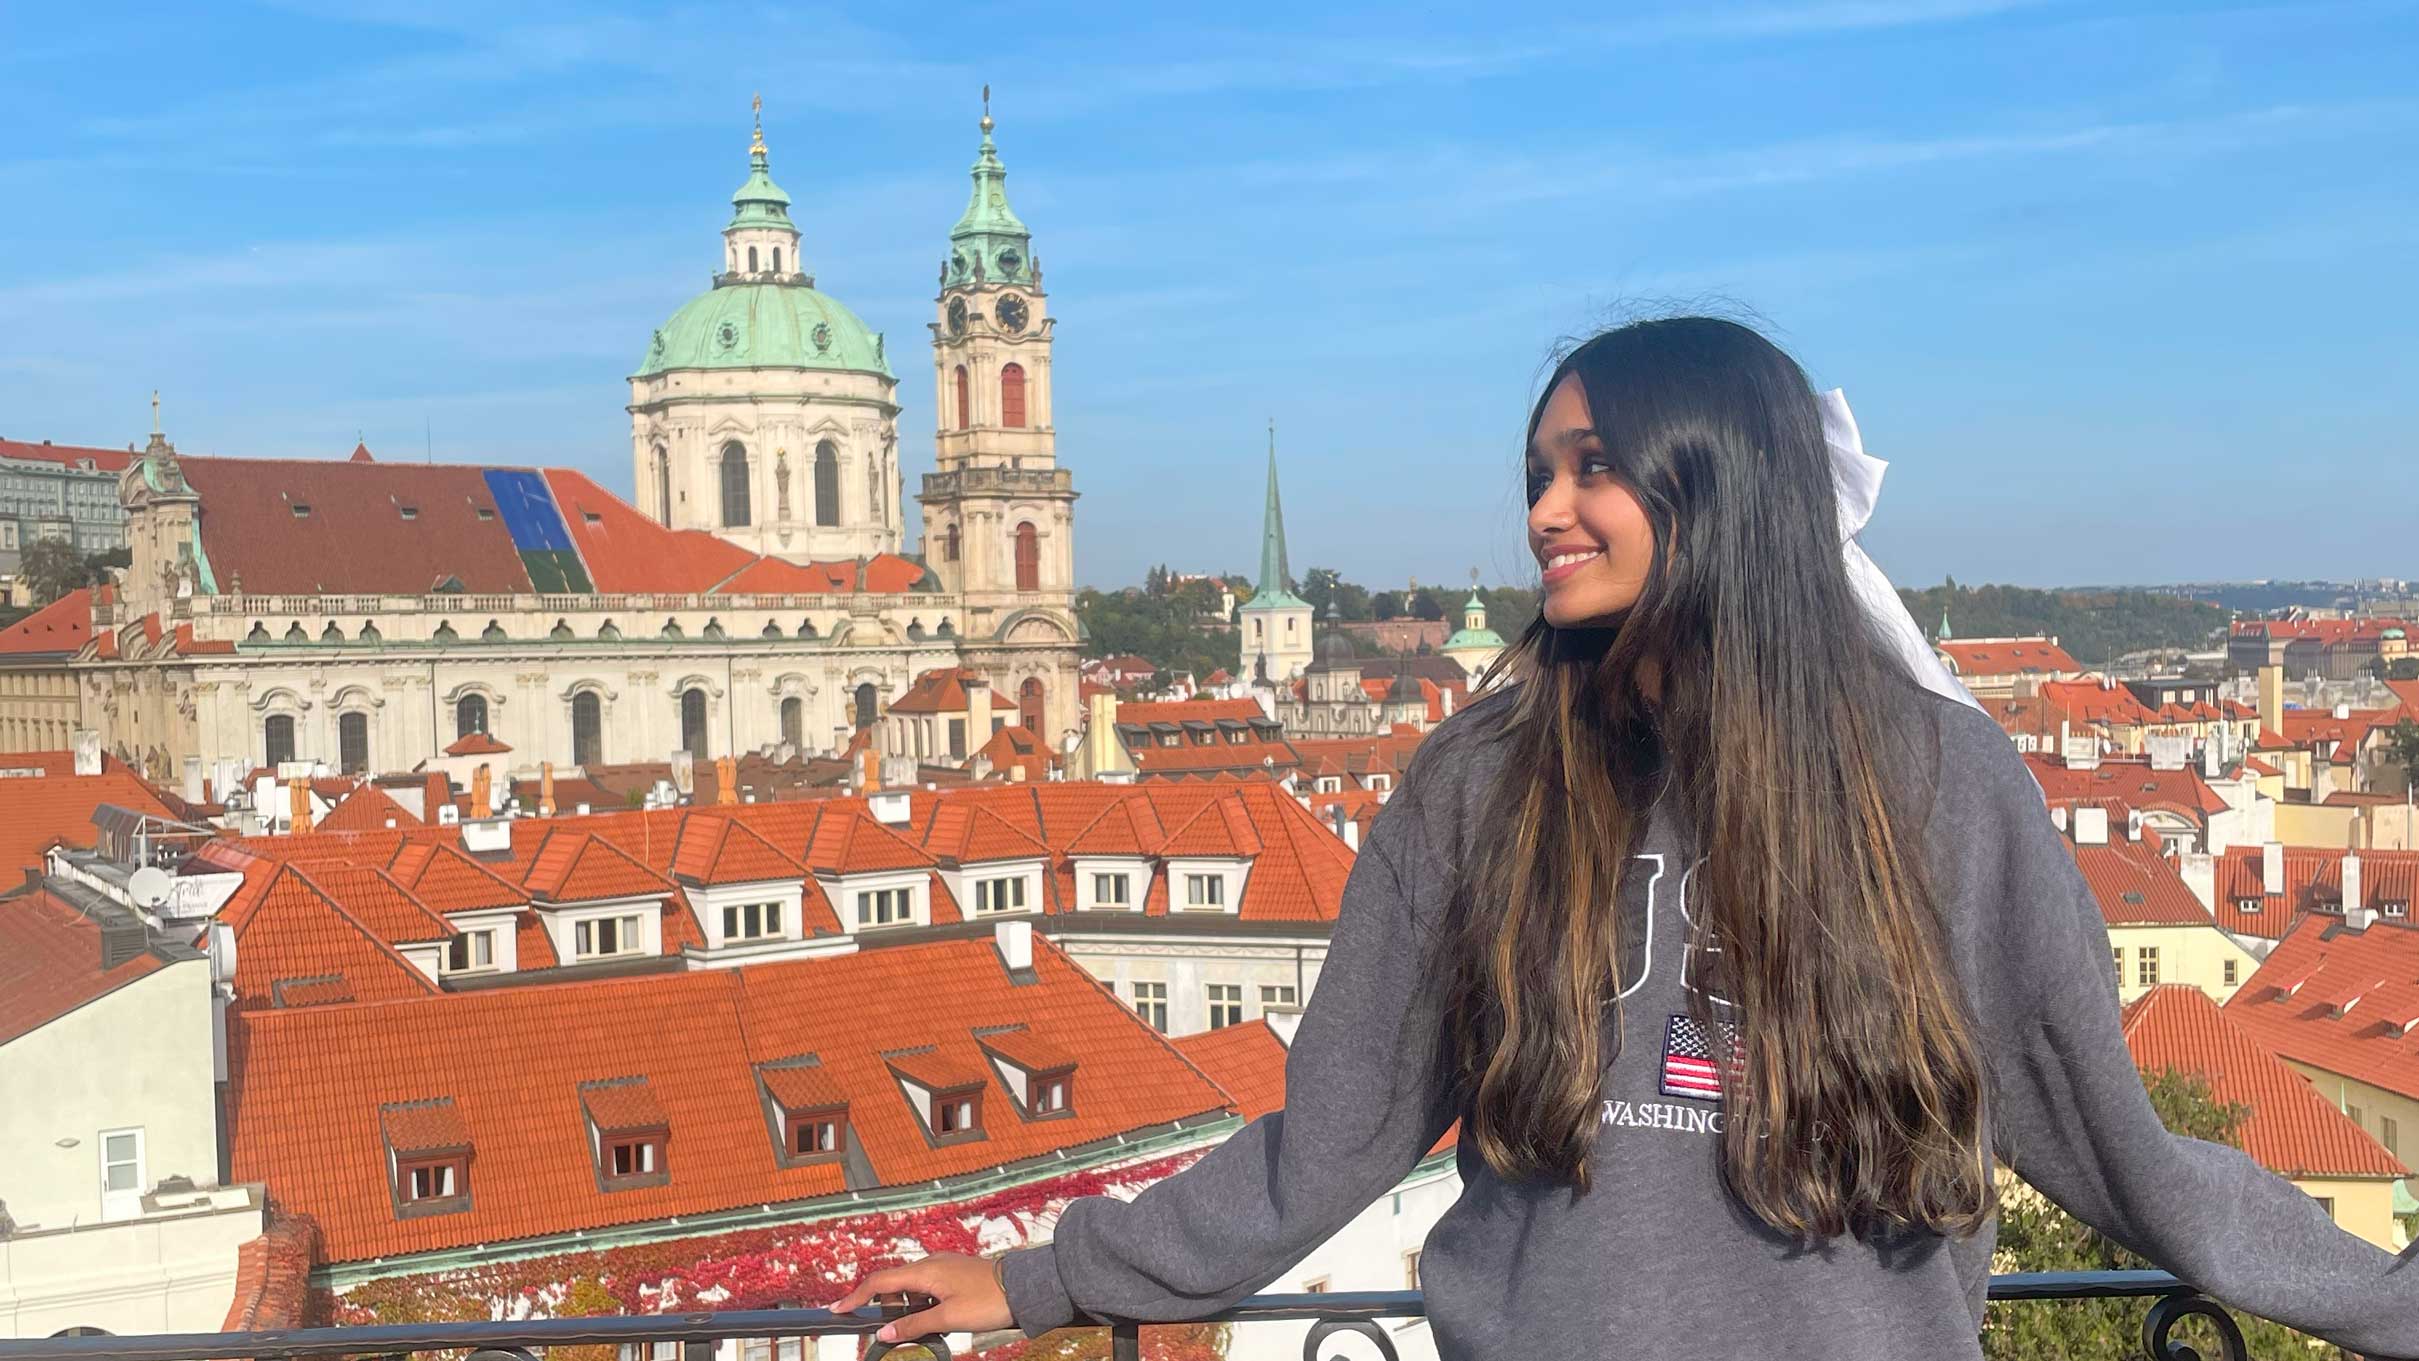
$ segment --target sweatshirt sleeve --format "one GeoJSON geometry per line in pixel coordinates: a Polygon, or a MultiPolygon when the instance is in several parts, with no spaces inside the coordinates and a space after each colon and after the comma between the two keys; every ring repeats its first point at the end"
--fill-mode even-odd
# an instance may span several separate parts
{"type": "Polygon", "coordinates": [[[1411,802],[1416,773],[1380,812],[1345,884],[1328,951],[1285,1063],[1287,1106],[1253,1121],[1185,1170],[1148,1187],[1130,1202],[1096,1195],[1067,1204],[1048,1244],[1009,1252],[1001,1269],[1017,1327],[1029,1338],[1070,1323],[1078,1313],[1147,1321],[1179,1321],[1215,1313],[1258,1291],[1343,1226],[1415,1166],[1456,1117],[1437,1064],[1435,991],[1426,975],[1424,952],[1446,877],[1426,852],[1422,815],[1411,802]]]}
{"type": "Polygon", "coordinates": [[[1947,888],[1978,992],[1975,1002],[1993,1070],[1994,1136],[2002,1157],[2018,1176],[2085,1224],[2219,1301],[2373,1357],[2419,1358],[2419,1244],[2397,1256],[2337,1227],[2314,1199],[2235,1148],[2170,1133],[2154,1110],[2122,1032],[2114,966],[2103,912],[2050,819],[2039,786],[1996,724],[1960,708],[1944,721],[1941,782],[1928,833],[1939,883],[1947,888]]]}

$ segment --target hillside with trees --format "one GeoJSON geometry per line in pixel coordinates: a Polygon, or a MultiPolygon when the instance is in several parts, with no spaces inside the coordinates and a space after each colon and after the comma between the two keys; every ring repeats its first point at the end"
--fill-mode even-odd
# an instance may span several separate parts
{"type": "Polygon", "coordinates": [[[1899,592],[1927,635],[1937,629],[1945,606],[1954,637],[2056,636],[2071,656],[2087,667],[2104,665],[2127,653],[2148,649],[2202,650],[2221,646],[2230,615],[2220,608],[2199,601],[2137,590],[2057,591],[1998,585],[1963,588],[1951,578],[1939,587],[1899,592]]]}
{"type": "MultiPolygon", "coordinates": [[[[1130,654],[1152,659],[1164,672],[1187,671],[1202,679],[1221,668],[1233,671],[1238,659],[1231,614],[1223,623],[1217,616],[1218,592],[1206,581],[1179,582],[1165,566],[1153,566],[1142,586],[1105,591],[1090,588],[1079,592],[1075,607],[1089,634],[1085,655],[1094,659],[1130,654]]],[[[1372,590],[1344,579],[1334,568],[1313,567],[1297,582],[1296,593],[1333,621],[1356,622],[1406,617],[1447,623],[1459,629],[1469,589],[1429,587],[1372,590]]],[[[1508,641],[1515,639],[1537,614],[1537,592],[1526,587],[1481,588],[1490,627],[1508,641]]],[[[1240,574],[1222,575],[1240,602],[1249,598],[1252,584],[1240,574]]]]}

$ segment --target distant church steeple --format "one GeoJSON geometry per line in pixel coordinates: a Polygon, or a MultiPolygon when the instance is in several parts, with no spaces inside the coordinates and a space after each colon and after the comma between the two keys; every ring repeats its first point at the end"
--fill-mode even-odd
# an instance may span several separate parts
{"type": "Polygon", "coordinates": [[[1312,606],[1290,590],[1287,550],[1277,472],[1274,421],[1270,421],[1261,564],[1251,599],[1241,607],[1240,670],[1245,674],[1264,672],[1274,683],[1288,682],[1312,661],[1312,606]]]}

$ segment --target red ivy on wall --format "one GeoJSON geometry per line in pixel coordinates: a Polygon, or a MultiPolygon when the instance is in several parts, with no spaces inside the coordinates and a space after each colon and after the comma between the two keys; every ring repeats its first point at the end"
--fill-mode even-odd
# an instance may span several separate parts
{"type": "MultiPolygon", "coordinates": [[[[1074,1172],[963,1201],[914,1210],[874,1213],[476,1266],[455,1271],[384,1278],[355,1287],[340,1297],[320,1292],[314,1321],[349,1325],[485,1318],[817,1306],[838,1298],[860,1274],[935,1252],[977,1252],[979,1224],[996,1219],[1019,1220],[1057,1210],[1073,1198],[1154,1183],[1192,1164],[1200,1150],[1110,1169],[1074,1172]]],[[[1147,1353],[1164,1361],[1207,1361],[1220,1353],[1223,1334],[1197,1328],[1146,1329],[1147,1353]]],[[[1042,1361],[1063,1354],[1037,1342],[992,1349],[999,1361],[1042,1361]]]]}

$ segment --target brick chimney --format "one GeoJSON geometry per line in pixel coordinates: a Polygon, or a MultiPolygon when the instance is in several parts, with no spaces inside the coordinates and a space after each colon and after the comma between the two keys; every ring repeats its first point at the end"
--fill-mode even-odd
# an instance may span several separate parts
{"type": "Polygon", "coordinates": [[[289,780],[289,826],[292,833],[299,834],[311,832],[312,828],[309,785],[303,777],[297,776],[289,780]]]}
{"type": "Polygon", "coordinates": [[[541,762],[541,776],[538,812],[541,817],[553,817],[557,809],[555,794],[553,764],[549,761],[541,762]]]}
{"type": "Polygon", "coordinates": [[[716,759],[715,767],[718,785],[717,802],[721,804],[734,804],[739,803],[737,769],[737,762],[735,756],[727,754],[716,759]]]}
{"type": "Polygon", "coordinates": [[[485,819],[492,815],[491,765],[483,763],[474,767],[471,791],[471,808],[468,816],[475,819],[485,819]]]}

